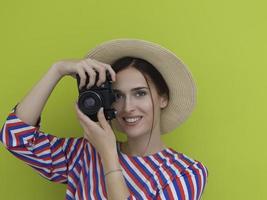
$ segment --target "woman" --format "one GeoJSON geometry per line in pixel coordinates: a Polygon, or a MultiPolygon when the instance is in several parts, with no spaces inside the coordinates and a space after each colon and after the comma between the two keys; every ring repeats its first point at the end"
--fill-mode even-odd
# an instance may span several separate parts
{"type": "Polygon", "coordinates": [[[65,60],[56,62],[42,79],[22,101],[14,107],[1,131],[1,140],[8,150],[34,168],[43,176],[52,181],[67,184],[66,199],[186,199],[191,200],[200,199],[205,187],[207,178],[207,169],[202,163],[172,149],[165,146],[159,135],[170,132],[177,127],[187,118],[194,108],[196,95],[195,86],[190,73],[184,64],[170,51],[154,43],[142,40],[132,39],[118,39],[106,42],[93,49],[84,59],[76,60],[65,60]],[[116,100],[112,106],[117,110],[116,118],[111,124],[106,120],[102,108],[97,112],[98,122],[95,122],[82,113],[77,104],[75,106],[78,119],[84,130],[84,137],[78,138],[60,138],[40,131],[41,112],[54,87],[62,77],[69,75],[75,78],[77,73],[80,77],[80,89],[84,87],[88,89],[94,85],[100,86],[106,80],[106,69],[111,74],[116,100]],[[113,130],[113,126],[127,135],[127,141],[123,143],[117,141],[113,130]],[[88,84],[86,80],[86,73],[90,76],[88,84]],[[96,82],[96,72],[100,74],[96,82]]]}

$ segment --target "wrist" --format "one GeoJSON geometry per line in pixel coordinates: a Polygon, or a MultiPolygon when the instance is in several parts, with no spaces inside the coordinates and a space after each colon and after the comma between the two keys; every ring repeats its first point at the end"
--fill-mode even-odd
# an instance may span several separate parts
{"type": "Polygon", "coordinates": [[[119,162],[118,154],[116,153],[111,153],[101,156],[101,160],[103,165],[104,171],[107,172],[111,170],[118,169],[122,168],[121,167],[120,163],[119,162]]]}
{"type": "Polygon", "coordinates": [[[54,63],[50,69],[52,72],[53,70],[54,75],[55,73],[56,75],[59,79],[63,77],[63,74],[62,76],[60,69],[61,69],[61,65],[60,62],[55,62],[57,63],[54,63]]]}

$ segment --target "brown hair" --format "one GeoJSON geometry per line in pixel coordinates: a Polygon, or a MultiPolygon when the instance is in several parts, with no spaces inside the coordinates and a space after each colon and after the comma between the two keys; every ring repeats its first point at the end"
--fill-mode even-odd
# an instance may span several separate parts
{"type": "Polygon", "coordinates": [[[111,65],[113,69],[116,73],[128,67],[132,67],[136,69],[142,73],[143,74],[145,74],[150,77],[150,78],[156,87],[156,89],[159,95],[167,97],[168,100],[169,98],[169,89],[164,79],[160,73],[152,64],[145,60],[140,58],[130,57],[124,57],[117,60],[111,65]]]}

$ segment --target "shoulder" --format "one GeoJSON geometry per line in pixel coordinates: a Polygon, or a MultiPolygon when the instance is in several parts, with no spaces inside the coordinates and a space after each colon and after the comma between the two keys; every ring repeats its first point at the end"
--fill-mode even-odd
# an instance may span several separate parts
{"type": "Polygon", "coordinates": [[[206,165],[202,162],[183,153],[177,151],[171,148],[170,148],[164,153],[163,157],[164,156],[166,160],[162,166],[167,173],[171,174],[172,179],[176,178],[183,179],[187,179],[187,180],[191,179],[191,181],[196,181],[194,182],[200,181],[204,184],[206,181],[208,174],[208,169],[206,165]]]}
{"type": "Polygon", "coordinates": [[[189,196],[194,194],[193,193],[200,195],[203,191],[207,182],[208,172],[207,166],[202,162],[187,155],[183,153],[170,149],[167,154],[166,157],[168,157],[168,162],[169,164],[166,163],[165,169],[168,174],[171,174],[169,179],[161,186],[165,190],[163,191],[175,188],[177,190],[185,192],[183,193],[188,193],[189,196]]]}

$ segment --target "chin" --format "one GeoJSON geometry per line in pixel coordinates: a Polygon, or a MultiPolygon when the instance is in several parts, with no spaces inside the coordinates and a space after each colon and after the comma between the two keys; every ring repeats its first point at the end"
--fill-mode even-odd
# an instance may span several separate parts
{"type": "Polygon", "coordinates": [[[150,133],[150,128],[144,127],[143,125],[145,124],[140,124],[140,126],[136,125],[138,126],[125,126],[122,121],[122,124],[121,121],[120,123],[117,119],[112,121],[112,127],[126,135],[127,137],[136,138],[134,137],[139,137],[146,134],[146,133],[150,133]]]}

